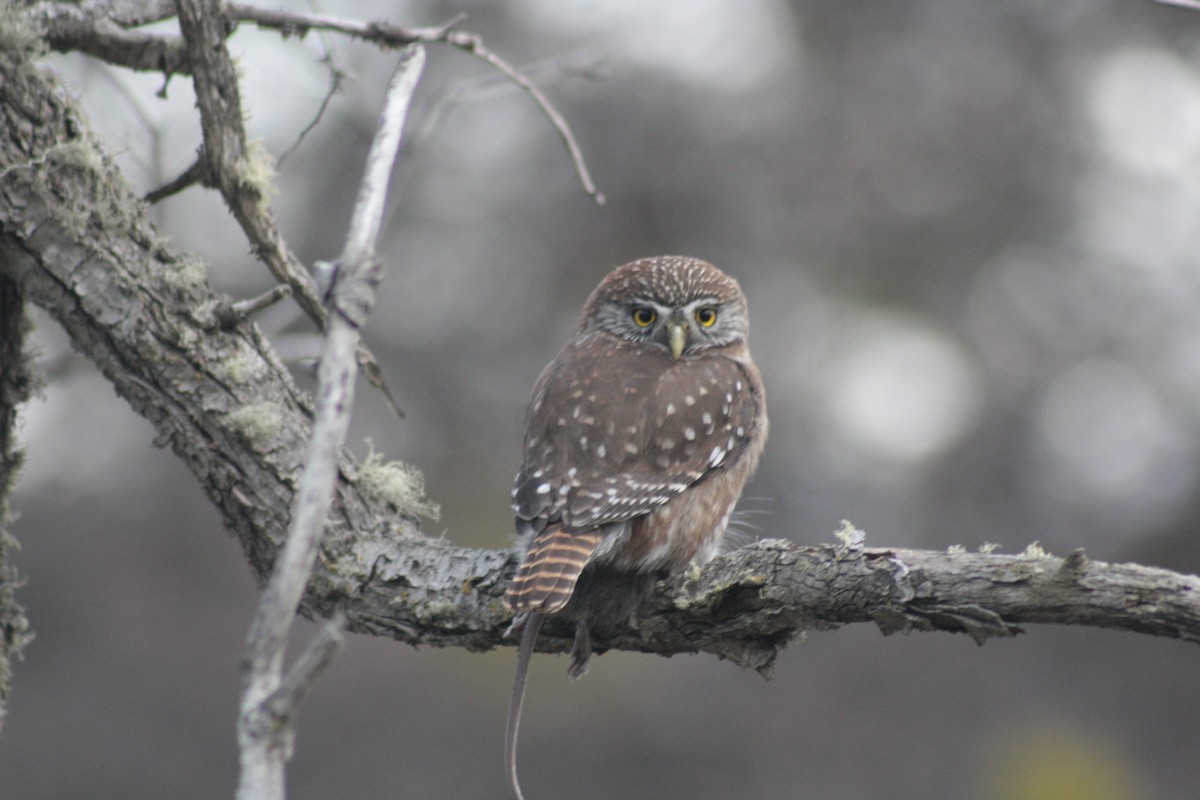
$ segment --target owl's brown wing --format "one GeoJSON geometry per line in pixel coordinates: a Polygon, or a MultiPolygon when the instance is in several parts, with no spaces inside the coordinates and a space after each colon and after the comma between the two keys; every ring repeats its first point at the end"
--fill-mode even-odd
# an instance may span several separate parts
{"type": "Polygon", "coordinates": [[[710,474],[737,463],[755,431],[761,399],[757,374],[736,359],[713,351],[699,358],[675,359],[663,352],[587,336],[569,343],[538,380],[527,421],[524,461],[513,488],[513,505],[519,528],[530,536],[527,553],[505,597],[514,612],[554,613],[568,603],[577,579],[606,534],[625,529],[623,524],[650,512],[710,474]]]}
{"type": "Polygon", "coordinates": [[[513,488],[513,510],[536,533],[557,522],[567,531],[584,532],[644,515],[710,474],[737,463],[755,433],[762,393],[754,368],[720,351],[709,351],[698,357],[676,359],[658,348],[637,347],[594,333],[571,341],[540,377],[527,419],[524,461],[513,488]]]}

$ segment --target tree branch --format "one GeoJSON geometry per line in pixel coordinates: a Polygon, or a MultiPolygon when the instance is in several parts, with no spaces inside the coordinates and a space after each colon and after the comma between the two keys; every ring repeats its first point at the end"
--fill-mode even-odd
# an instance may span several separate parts
{"type": "Polygon", "coordinates": [[[29,322],[26,316],[24,299],[17,283],[8,276],[0,273],[0,730],[5,718],[13,664],[21,655],[22,649],[31,637],[23,608],[18,604],[15,594],[20,580],[15,568],[8,561],[9,554],[17,545],[7,529],[13,520],[9,505],[9,497],[23,463],[23,453],[18,446],[17,437],[19,406],[29,399],[35,383],[30,367],[25,345],[29,322]]]}
{"type": "MultiPolygon", "coordinates": [[[[39,19],[49,45],[55,50],[83,52],[113,64],[137,70],[160,71],[167,75],[194,73],[198,69],[223,79],[223,61],[230,61],[221,41],[232,32],[235,22],[250,22],[264,29],[276,30],[285,36],[304,37],[312,29],[341,33],[388,49],[415,44],[447,44],[482,60],[521,88],[534,102],[555,129],[566,148],[582,187],[600,205],[606,200],[593,181],[581,149],[567,120],[531,79],[488,48],[478,35],[454,29],[462,19],[462,14],[439,26],[407,28],[384,21],[367,22],[285,9],[271,9],[221,0],[184,0],[180,4],[181,26],[185,39],[199,36],[194,22],[184,28],[184,15],[194,18],[194,9],[205,8],[210,20],[204,43],[211,51],[199,50],[174,36],[126,30],[131,26],[170,16],[161,10],[161,1],[137,17],[104,5],[83,10],[71,4],[49,3],[39,5],[39,19]]],[[[285,275],[287,259],[280,256],[267,265],[285,275]]],[[[270,237],[250,236],[258,247],[271,243],[270,237]]],[[[197,83],[197,95],[202,111],[206,111],[205,99],[197,83]]],[[[302,293],[297,294],[300,304],[311,314],[302,293]]],[[[233,130],[234,120],[227,118],[227,130],[233,130]]],[[[202,83],[208,79],[203,75],[195,77],[202,83]]],[[[226,187],[216,183],[224,194],[226,187]]]]}
{"type": "Polygon", "coordinates": [[[218,189],[260,258],[277,280],[290,286],[299,305],[323,330],[325,323],[325,313],[311,277],[288,247],[280,232],[268,200],[269,167],[263,163],[254,164],[248,150],[236,70],[224,41],[229,31],[218,0],[178,0],[179,20],[189,64],[192,71],[203,136],[203,160],[207,168],[204,182],[218,189]]]}
{"type": "Polygon", "coordinates": [[[47,44],[58,52],[81,52],[111,64],[135,70],[161,72],[166,75],[188,72],[188,61],[183,42],[180,37],[129,29],[133,27],[174,16],[174,8],[171,2],[145,3],[145,14],[123,13],[112,4],[38,3],[33,10],[47,44]]]}
{"type": "MultiPolygon", "coordinates": [[[[269,202],[269,185],[272,169],[265,161],[265,152],[253,157],[247,144],[236,71],[225,43],[228,21],[222,16],[220,0],[177,0],[180,25],[192,71],[204,142],[202,155],[207,168],[206,183],[217,187],[260,259],[280,282],[290,286],[297,303],[323,331],[326,325],[326,315],[312,278],[288,246],[278,226],[269,202]]],[[[398,417],[403,415],[373,355],[359,342],[355,350],[367,381],[380,390],[398,417]]]]}
{"type": "MultiPolygon", "coordinates": [[[[38,71],[18,53],[4,51],[0,61],[0,176],[0,272],[17,280],[26,296],[60,322],[81,351],[188,465],[243,546],[253,570],[265,575],[282,541],[309,430],[309,405],[255,325],[247,320],[227,330],[212,313],[222,299],[207,284],[201,262],[161,239],[144,216],[144,207],[100,148],[85,118],[53,76],[38,71]]],[[[859,548],[854,542],[813,548],[769,540],[719,558],[699,572],[663,583],[629,630],[596,646],[666,654],[702,650],[763,670],[782,647],[803,632],[870,620],[884,630],[966,631],[979,638],[1016,633],[1021,625],[1046,623],[1096,626],[1200,642],[1200,579],[1159,569],[1029,554],[1014,556],[859,548]]],[[[301,608],[305,614],[328,616],[341,609],[349,629],[419,644],[483,650],[503,645],[508,616],[500,599],[516,565],[513,551],[465,549],[420,535],[411,507],[369,488],[352,459],[342,455],[330,519],[301,608]]],[[[538,649],[566,652],[571,637],[550,619],[538,649]]]]}
{"type": "Polygon", "coordinates": [[[270,9],[230,2],[226,4],[226,12],[234,19],[253,22],[262,28],[279,30],[285,35],[304,36],[310,28],[334,31],[383,46],[396,47],[418,42],[449,44],[483,61],[504,75],[528,94],[555,129],[567,150],[583,188],[599,204],[604,204],[605,198],[595,185],[581,150],[567,121],[532,80],[489,49],[478,35],[456,30],[455,26],[462,20],[461,15],[440,26],[420,28],[406,28],[383,21],[367,22],[281,9],[270,9]]]}
{"type": "MultiPolygon", "coordinates": [[[[238,729],[242,768],[237,797],[247,800],[283,799],[284,767],[291,750],[295,708],[286,706],[289,699],[299,702],[300,690],[280,693],[286,639],[313,566],[338,477],[339,455],[343,449],[353,403],[359,330],[371,310],[382,269],[375,256],[388,183],[411,99],[424,64],[424,51],[414,45],[403,52],[388,90],[380,124],[371,148],[342,257],[325,294],[330,312],[318,377],[316,414],[294,502],[290,532],[263,593],[247,640],[243,663],[243,690],[238,729]],[[261,725],[265,715],[279,724],[261,725]]],[[[318,638],[316,646],[332,658],[328,636],[318,638]]],[[[312,655],[314,665],[324,661],[312,655]]]]}

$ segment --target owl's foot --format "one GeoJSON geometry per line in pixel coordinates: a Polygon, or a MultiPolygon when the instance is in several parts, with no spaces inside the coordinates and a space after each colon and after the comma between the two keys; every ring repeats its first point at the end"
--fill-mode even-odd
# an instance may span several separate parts
{"type": "Polygon", "coordinates": [[[576,624],[575,638],[571,654],[571,662],[568,668],[568,674],[571,679],[577,680],[586,674],[592,654],[592,647],[590,634],[586,619],[579,619],[576,624]]]}

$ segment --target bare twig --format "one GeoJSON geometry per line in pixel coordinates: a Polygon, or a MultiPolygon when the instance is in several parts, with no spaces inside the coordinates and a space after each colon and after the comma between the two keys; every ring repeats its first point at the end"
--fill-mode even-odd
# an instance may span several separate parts
{"type": "Polygon", "coordinates": [[[303,37],[310,30],[319,29],[333,31],[388,47],[401,47],[417,43],[429,44],[445,42],[449,32],[464,18],[460,14],[442,25],[425,27],[404,27],[384,21],[366,22],[320,14],[283,9],[270,9],[233,2],[225,3],[225,13],[231,20],[251,22],[262,28],[277,30],[286,35],[303,37]]]}
{"type": "Polygon", "coordinates": [[[281,739],[281,749],[286,759],[291,757],[297,713],[304,700],[315,686],[317,681],[332,664],[344,643],[343,631],[346,619],[340,614],[335,614],[333,619],[327,621],[288,671],[279,688],[263,701],[246,723],[255,738],[267,739],[278,735],[281,739]]]}
{"type": "Polygon", "coordinates": [[[263,164],[253,165],[248,151],[236,69],[224,41],[227,34],[219,0],[178,0],[179,20],[192,70],[204,142],[202,155],[205,167],[205,182],[217,188],[252,244],[257,255],[280,282],[292,286],[297,302],[319,326],[324,327],[325,314],[311,278],[286,245],[270,207],[263,164]]]}
{"type": "Polygon", "coordinates": [[[256,297],[224,305],[215,312],[219,324],[228,327],[241,323],[249,316],[291,296],[291,287],[285,284],[278,284],[256,297]]]}
{"type": "MultiPolygon", "coordinates": [[[[322,330],[326,325],[326,314],[311,277],[286,244],[269,203],[267,165],[253,162],[247,145],[235,67],[224,41],[227,31],[219,0],[178,0],[179,20],[192,70],[204,141],[202,155],[207,183],[216,187],[252,244],[256,254],[280,282],[290,286],[299,305],[322,330]]],[[[385,381],[375,357],[359,342],[357,346],[357,357],[369,382],[381,391],[397,416],[404,416],[385,381]]]]}
{"type": "Polygon", "coordinates": [[[478,35],[453,29],[462,19],[457,17],[440,26],[416,28],[407,28],[380,21],[368,22],[280,9],[264,9],[238,3],[228,3],[225,12],[233,19],[255,23],[260,27],[279,30],[288,34],[304,35],[310,29],[332,30],[384,46],[400,46],[416,42],[449,44],[483,61],[506,76],[530,96],[555,129],[564,143],[583,188],[599,204],[604,204],[605,198],[595,185],[583,155],[568,122],[541,90],[526,76],[485,46],[478,35]]]}
{"type": "MultiPolygon", "coordinates": [[[[185,7],[205,7],[210,17],[208,46],[216,48],[213,61],[229,60],[220,42],[233,29],[221,30],[224,22],[251,22],[261,28],[276,30],[286,36],[305,36],[309,30],[329,30],[386,47],[399,47],[415,43],[444,43],[459,49],[489,64],[526,92],[550,122],[565,145],[583,189],[600,205],[606,200],[594,184],[581,149],[565,117],[530,78],[486,47],[478,35],[456,30],[462,14],[439,26],[405,27],[382,21],[369,22],[285,9],[269,9],[233,2],[221,5],[218,0],[180,0],[180,16],[185,38],[193,36],[184,25],[185,7]]],[[[134,69],[160,71],[168,75],[197,70],[197,50],[169,35],[127,30],[129,16],[104,17],[98,13],[104,6],[86,13],[67,3],[48,4],[41,14],[47,40],[55,50],[85,52],[110,63],[134,69]]],[[[286,253],[270,259],[268,246],[267,264],[274,271],[288,272],[286,253]]],[[[294,285],[298,301],[311,315],[313,311],[300,288],[294,285]]],[[[272,240],[251,236],[259,248],[272,240]]],[[[205,71],[206,58],[200,58],[200,68],[205,71]]],[[[206,109],[197,86],[202,112],[206,109]]]]}
{"type": "Polygon", "coordinates": [[[246,643],[239,734],[242,767],[237,796],[243,800],[283,800],[283,770],[290,746],[294,709],[286,705],[302,692],[281,692],[283,655],[287,635],[312,570],[333,497],[353,399],[359,329],[370,312],[381,272],[374,250],[381,223],[387,187],[411,97],[424,64],[424,51],[415,45],[405,49],[390,84],[377,134],[372,145],[343,253],[326,293],[330,314],[318,376],[316,413],[291,518],[291,529],[266,586],[246,643]],[[263,713],[282,724],[262,725],[263,713]]]}
{"type": "Polygon", "coordinates": [[[147,193],[144,198],[147,203],[153,205],[201,181],[205,173],[205,165],[203,155],[194,161],[182,172],[176,177],[162,186],[147,193]]]}
{"type": "Polygon", "coordinates": [[[71,3],[39,3],[34,10],[46,41],[52,49],[62,52],[81,52],[112,64],[142,71],[157,71],[169,74],[186,71],[188,59],[180,37],[137,30],[127,30],[129,26],[165,18],[158,15],[160,6],[170,7],[169,16],[175,12],[170,4],[156,3],[149,11],[149,17],[120,15],[108,16],[109,9],[102,7],[85,7],[71,3]]]}
{"type": "Polygon", "coordinates": [[[605,195],[599,192],[592,179],[581,150],[565,118],[532,81],[484,46],[481,39],[477,35],[459,32],[450,32],[447,38],[448,42],[478,57],[498,70],[523,89],[534,101],[555,128],[567,149],[584,190],[600,205],[605,204],[605,195]]]}
{"type": "Polygon", "coordinates": [[[277,164],[281,165],[295,152],[299,149],[305,139],[322,121],[333,99],[341,90],[343,83],[347,77],[347,72],[336,62],[332,49],[328,48],[322,61],[328,65],[330,79],[328,87],[315,114],[308,124],[301,130],[292,144],[280,154],[277,160],[277,164]]]}

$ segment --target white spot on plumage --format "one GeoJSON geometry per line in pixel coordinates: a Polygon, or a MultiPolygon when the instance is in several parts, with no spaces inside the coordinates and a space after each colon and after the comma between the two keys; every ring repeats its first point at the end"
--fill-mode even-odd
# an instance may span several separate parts
{"type": "Polygon", "coordinates": [[[689,406],[694,405],[696,401],[693,395],[688,395],[684,397],[684,402],[689,406]]]}
{"type": "Polygon", "coordinates": [[[666,407],[666,414],[671,415],[675,413],[676,409],[675,405],[672,403],[668,403],[666,407]]]}
{"type": "Polygon", "coordinates": [[[539,494],[546,494],[550,492],[551,488],[550,483],[543,483],[537,486],[536,491],[539,494]]]}
{"type": "Polygon", "coordinates": [[[607,451],[605,445],[602,443],[596,447],[595,452],[597,457],[602,459],[606,457],[607,451]]]}
{"type": "Polygon", "coordinates": [[[627,453],[632,455],[636,455],[638,451],[637,445],[631,442],[627,442],[623,444],[623,450],[627,453]]]}
{"type": "Polygon", "coordinates": [[[696,432],[693,428],[689,426],[684,428],[683,433],[684,437],[688,440],[691,441],[695,440],[696,436],[696,432]]]}
{"type": "Polygon", "coordinates": [[[719,465],[725,457],[726,451],[718,446],[713,448],[710,454],[709,461],[710,465],[715,466],[719,465]]]}

